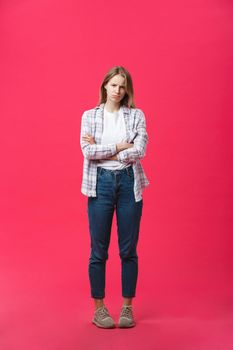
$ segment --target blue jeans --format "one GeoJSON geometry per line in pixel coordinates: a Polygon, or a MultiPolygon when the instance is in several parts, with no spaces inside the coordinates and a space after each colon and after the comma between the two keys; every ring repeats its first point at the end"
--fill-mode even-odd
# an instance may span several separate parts
{"type": "Polygon", "coordinates": [[[122,296],[129,298],[135,297],[136,286],[138,274],[138,257],[136,249],[138,240],[141,215],[142,215],[143,200],[135,203],[134,190],[134,174],[131,166],[121,170],[109,170],[99,167],[97,169],[97,197],[88,197],[88,210],[89,226],[91,241],[91,251],[88,269],[92,297],[101,299],[105,297],[105,275],[106,261],[108,258],[108,249],[110,241],[111,229],[114,211],[116,208],[116,214],[118,234],[118,239],[119,253],[121,260],[121,268],[122,296]]]}

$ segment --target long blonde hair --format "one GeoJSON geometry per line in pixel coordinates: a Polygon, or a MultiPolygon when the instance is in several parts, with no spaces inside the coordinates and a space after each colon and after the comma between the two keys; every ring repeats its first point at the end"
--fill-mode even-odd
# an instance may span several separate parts
{"type": "Polygon", "coordinates": [[[119,104],[128,106],[129,107],[135,108],[134,97],[133,85],[131,76],[129,72],[122,66],[114,66],[107,72],[103,80],[100,88],[99,97],[99,101],[98,105],[102,104],[100,103],[105,103],[107,99],[107,93],[105,88],[104,87],[108,82],[111,78],[118,74],[119,74],[125,78],[125,84],[126,92],[124,97],[119,104]]]}

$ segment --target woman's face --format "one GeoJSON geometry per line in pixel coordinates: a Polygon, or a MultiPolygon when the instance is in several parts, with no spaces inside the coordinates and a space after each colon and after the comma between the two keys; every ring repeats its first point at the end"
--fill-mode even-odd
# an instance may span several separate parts
{"type": "Polygon", "coordinates": [[[121,101],[124,97],[126,92],[125,85],[125,78],[119,74],[117,74],[109,80],[105,87],[107,94],[107,100],[109,100],[115,103],[117,103],[121,101]]]}

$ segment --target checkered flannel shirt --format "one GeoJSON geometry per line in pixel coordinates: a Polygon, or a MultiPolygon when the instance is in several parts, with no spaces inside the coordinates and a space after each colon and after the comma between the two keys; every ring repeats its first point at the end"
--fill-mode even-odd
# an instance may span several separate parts
{"type": "Polygon", "coordinates": [[[127,164],[131,163],[134,173],[134,193],[136,202],[142,200],[142,191],[149,183],[149,182],[145,174],[140,161],[145,155],[146,147],[148,140],[148,136],[146,130],[145,116],[142,110],[137,108],[130,108],[124,105],[123,106],[123,112],[126,128],[126,142],[130,143],[133,142],[134,146],[117,153],[116,144],[101,144],[101,140],[103,131],[104,103],[101,104],[92,109],[84,111],[81,122],[80,144],[82,152],[84,156],[83,169],[83,175],[82,179],[81,192],[85,195],[92,197],[96,197],[97,167],[99,159],[106,159],[117,154],[117,159],[121,162],[127,164]],[[94,136],[95,144],[90,144],[81,138],[87,134],[94,136]]]}

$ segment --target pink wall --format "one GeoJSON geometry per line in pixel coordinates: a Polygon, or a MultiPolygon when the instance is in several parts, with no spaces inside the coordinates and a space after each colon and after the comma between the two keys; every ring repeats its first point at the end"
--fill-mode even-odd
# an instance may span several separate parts
{"type": "MultiPolygon", "coordinates": [[[[124,66],[132,73],[137,105],[146,114],[149,139],[148,149],[143,164],[151,185],[144,191],[144,211],[138,248],[140,265],[138,285],[138,305],[154,305],[157,315],[205,317],[232,315],[233,282],[232,277],[232,199],[233,193],[232,140],[233,16],[232,2],[226,0],[164,1],[128,2],[120,0],[116,3],[104,1],[2,0],[0,7],[0,82],[1,96],[0,113],[1,117],[0,142],[1,153],[0,192],[1,275],[2,285],[0,300],[3,317],[2,322],[13,329],[17,318],[28,319],[41,308],[53,305],[54,309],[64,294],[75,303],[76,298],[89,299],[89,284],[87,276],[89,240],[85,198],[80,192],[83,159],[79,144],[80,119],[84,110],[94,107],[98,101],[98,90],[103,76],[111,66],[119,64],[124,66]]],[[[118,255],[116,230],[114,225],[108,265],[107,295],[115,300],[120,297],[120,261],[118,255]]],[[[12,336],[2,346],[13,345],[12,336]]]]}

